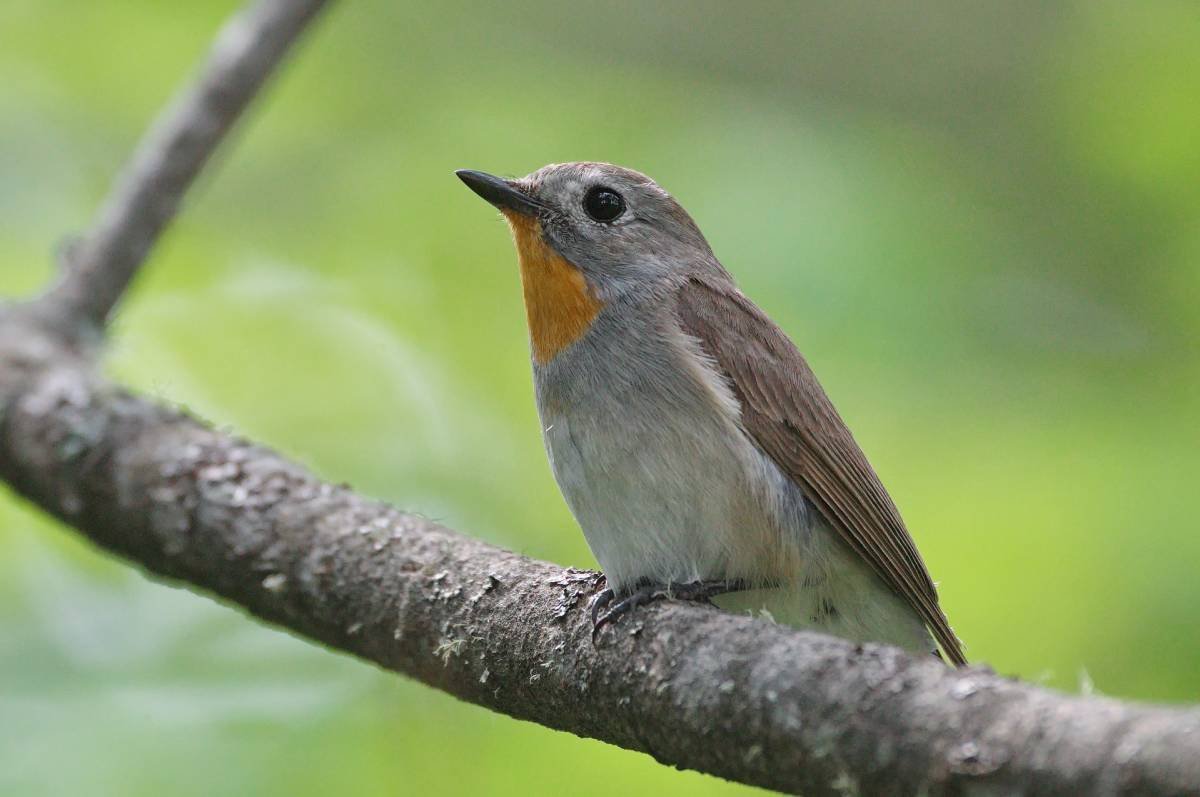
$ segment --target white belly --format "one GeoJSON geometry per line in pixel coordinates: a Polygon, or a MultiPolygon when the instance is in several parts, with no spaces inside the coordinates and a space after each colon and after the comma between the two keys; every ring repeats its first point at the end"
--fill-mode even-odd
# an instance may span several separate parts
{"type": "Polygon", "coordinates": [[[743,437],[726,435],[699,422],[627,437],[588,423],[584,432],[563,417],[550,424],[545,436],[554,472],[592,550],[615,591],[630,588],[642,579],[661,584],[728,578],[773,585],[769,588],[721,595],[714,602],[728,611],[745,612],[799,628],[813,628],[854,640],[890,642],[915,651],[932,651],[930,636],[914,612],[880,582],[857,556],[837,540],[835,533],[805,507],[798,490],[786,484],[780,471],[743,437]]]}
{"type": "Polygon", "coordinates": [[[655,351],[619,354],[603,350],[576,349],[578,359],[535,370],[544,438],[555,477],[611,587],[621,593],[643,580],[661,585],[711,579],[738,579],[772,588],[723,596],[716,603],[733,611],[767,612],[779,622],[798,627],[812,627],[855,640],[891,642],[916,651],[932,651],[930,636],[914,611],[883,584],[809,505],[798,487],[747,437],[740,427],[740,408],[724,383],[698,357],[679,359],[688,342],[678,340],[655,351]],[[620,362],[632,358],[641,360],[638,380],[620,362]]]}
{"type": "Polygon", "coordinates": [[[623,418],[575,417],[546,417],[545,438],[555,476],[596,557],[613,587],[619,590],[642,578],[665,583],[732,577],[754,579],[767,576],[764,570],[782,571],[785,557],[798,561],[801,528],[783,530],[768,508],[769,497],[750,485],[764,481],[766,461],[740,433],[722,428],[719,417],[677,424],[634,418],[627,412],[623,418]]]}

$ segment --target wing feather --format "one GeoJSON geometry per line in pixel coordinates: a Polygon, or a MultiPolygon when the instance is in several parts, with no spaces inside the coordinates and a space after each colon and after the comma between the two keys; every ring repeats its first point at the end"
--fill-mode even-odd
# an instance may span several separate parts
{"type": "Polygon", "coordinates": [[[948,659],[957,666],[966,663],[962,648],[938,602],[936,588],[893,502],[809,367],[790,339],[727,279],[695,276],[678,290],[678,316],[685,330],[695,338],[723,371],[742,406],[742,423],[747,433],[799,487],[848,544],[894,592],[907,601],[929,627],[948,659]]]}

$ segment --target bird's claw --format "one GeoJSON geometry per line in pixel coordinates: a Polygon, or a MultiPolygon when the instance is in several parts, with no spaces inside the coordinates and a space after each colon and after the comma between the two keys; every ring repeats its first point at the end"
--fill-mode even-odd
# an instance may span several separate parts
{"type": "Polygon", "coordinates": [[[749,585],[739,580],[710,580],[682,583],[655,584],[642,582],[633,592],[617,600],[616,593],[609,587],[596,594],[591,603],[590,612],[593,626],[592,633],[593,641],[603,627],[636,608],[664,598],[710,603],[712,597],[723,594],[748,589],[749,585]]]}
{"type": "Polygon", "coordinates": [[[605,609],[615,598],[615,592],[610,588],[605,588],[594,596],[590,605],[590,615],[593,627],[593,637],[601,624],[598,618],[601,611],[605,609]]]}

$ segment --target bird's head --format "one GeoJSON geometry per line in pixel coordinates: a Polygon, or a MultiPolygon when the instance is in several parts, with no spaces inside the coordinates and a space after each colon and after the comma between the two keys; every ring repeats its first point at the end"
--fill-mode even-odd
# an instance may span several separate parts
{"type": "Polygon", "coordinates": [[[511,227],[518,253],[535,361],[547,362],[586,331],[605,304],[625,295],[651,290],[669,278],[708,263],[713,259],[709,246],[687,212],[649,177],[632,170],[604,163],[582,162],[550,165],[519,179],[507,179],[476,171],[460,170],[456,174],[474,191],[500,210],[511,227]]]}

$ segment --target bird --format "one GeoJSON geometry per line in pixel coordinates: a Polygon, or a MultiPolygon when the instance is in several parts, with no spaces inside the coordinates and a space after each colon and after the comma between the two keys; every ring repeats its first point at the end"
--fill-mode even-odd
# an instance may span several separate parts
{"type": "Polygon", "coordinates": [[[603,162],[550,164],[519,179],[460,169],[456,176],[504,215],[515,241],[528,328],[536,402],[551,470],[608,583],[592,604],[594,630],[643,604],[667,596],[710,601],[720,608],[859,642],[884,643],[965,666],[963,647],[939,604],[937,589],[893,501],[796,345],[737,285],[684,207],[653,180],[640,172],[603,162]]]}

